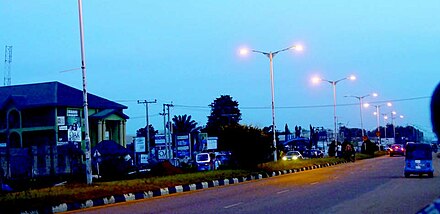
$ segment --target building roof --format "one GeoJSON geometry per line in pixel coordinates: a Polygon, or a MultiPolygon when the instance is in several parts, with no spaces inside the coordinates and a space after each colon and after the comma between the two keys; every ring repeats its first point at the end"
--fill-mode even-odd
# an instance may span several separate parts
{"type": "MultiPolygon", "coordinates": [[[[0,87],[0,109],[4,107],[7,103],[12,102],[18,107],[23,108],[48,107],[68,107],[83,108],[83,91],[69,86],[59,82],[46,82],[44,83],[28,84],[22,85],[4,86],[0,87]]],[[[88,107],[95,109],[127,109],[127,106],[125,106],[98,96],[88,93],[88,107]]]]}
{"type": "Polygon", "coordinates": [[[125,119],[129,119],[129,117],[120,111],[113,109],[105,109],[89,116],[91,118],[101,119],[106,118],[111,115],[114,114],[120,116],[120,117],[125,119]]]}

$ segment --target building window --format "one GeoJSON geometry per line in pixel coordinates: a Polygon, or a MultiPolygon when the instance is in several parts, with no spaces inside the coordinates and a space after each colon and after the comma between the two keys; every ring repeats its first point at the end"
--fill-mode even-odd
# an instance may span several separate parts
{"type": "Polygon", "coordinates": [[[11,129],[16,128],[20,128],[20,115],[18,111],[14,110],[13,110],[9,112],[8,120],[9,128],[11,129]]]}

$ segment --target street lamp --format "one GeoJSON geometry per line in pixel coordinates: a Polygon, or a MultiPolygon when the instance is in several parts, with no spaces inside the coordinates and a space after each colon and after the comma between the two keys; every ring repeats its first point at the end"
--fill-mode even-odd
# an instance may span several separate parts
{"type": "MultiPolygon", "coordinates": [[[[384,105],[386,105],[384,104],[378,104],[380,105],[375,105],[373,106],[377,109],[376,110],[374,113],[375,117],[376,115],[377,125],[377,131],[376,136],[378,137],[378,141],[380,144],[380,107],[384,105]]],[[[386,104],[389,108],[390,107],[392,106],[392,103],[389,102],[387,103],[386,104]]]]}
{"type": "Polygon", "coordinates": [[[243,48],[239,51],[240,55],[246,55],[251,51],[251,52],[260,53],[268,57],[270,62],[270,71],[271,91],[271,95],[272,99],[271,103],[272,115],[272,120],[273,140],[273,145],[274,149],[275,149],[273,154],[274,156],[274,161],[277,161],[277,156],[276,137],[275,114],[275,110],[274,91],[274,87],[273,66],[273,57],[277,54],[284,51],[291,50],[302,51],[303,47],[300,45],[294,45],[287,48],[282,49],[274,52],[265,52],[257,50],[251,50],[247,49],[243,48]]]}
{"type": "Polygon", "coordinates": [[[369,96],[372,95],[373,97],[377,97],[379,95],[376,93],[372,93],[374,94],[369,94],[361,96],[344,96],[347,97],[352,97],[358,99],[360,104],[360,120],[362,136],[363,137],[365,136],[364,132],[363,123],[363,116],[362,111],[363,105],[364,107],[363,100],[364,98],[369,96]]]}
{"type": "Polygon", "coordinates": [[[336,84],[341,81],[346,80],[354,80],[357,78],[353,75],[351,75],[349,76],[335,81],[329,80],[328,80],[318,77],[314,77],[312,78],[312,82],[316,84],[322,81],[323,81],[327,82],[331,84],[333,89],[333,107],[334,115],[333,113],[334,121],[334,135],[336,143],[338,142],[337,122],[336,109],[336,84]]]}
{"type": "Polygon", "coordinates": [[[82,1],[78,0],[79,22],[80,37],[81,55],[81,67],[82,71],[83,89],[83,102],[84,126],[85,132],[84,136],[85,142],[85,157],[86,177],[86,181],[88,185],[92,185],[92,177],[91,154],[91,146],[89,132],[88,109],[88,101],[86,83],[86,60],[85,56],[84,37],[83,25],[82,8],[82,1]]]}

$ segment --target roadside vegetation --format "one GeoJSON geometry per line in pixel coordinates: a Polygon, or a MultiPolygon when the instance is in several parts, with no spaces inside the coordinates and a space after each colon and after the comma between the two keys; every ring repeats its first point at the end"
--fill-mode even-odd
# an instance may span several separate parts
{"type": "MultiPolygon", "coordinates": [[[[0,196],[0,213],[6,211],[13,213],[25,210],[29,210],[40,209],[44,207],[59,205],[63,203],[80,202],[91,199],[108,197],[113,195],[117,195],[157,190],[163,188],[176,186],[230,178],[245,177],[261,173],[265,173],[269,174],[275,171],[298,169],[310,166],[329,163],[339,163],[344,161],[339,158],[329,157],[325,158],[308,159],[295,161],[285,161],[271,162],[260,164],[255,168],[251,170],[244,170],[234,169],[199,172],[186,173],[178,171],[167,166],[170,170],[165,170],[164,175],[146,175],[142,178],[102,182],[97,181],[90,185],[82,183],[68,183],[61,185],[52,187],[37,189],[30,189],[25,191],[10,193],[2,193],[0,196]],[[178,174],[169,173],[170,171],[178,174]]],[[[356,156],[356,160],[371,158],[373,156],[359,153],[356,156]]],[[[385,152],[376,152],[375,156],[385,155],[385,152]]]]}

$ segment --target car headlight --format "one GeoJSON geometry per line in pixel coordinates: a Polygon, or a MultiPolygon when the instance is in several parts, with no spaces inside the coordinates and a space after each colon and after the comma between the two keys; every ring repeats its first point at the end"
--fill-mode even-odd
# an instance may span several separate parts
{"type": "Polygon", "coordinates": [[[293,156],[292,158],[293,160],[297,160],[299,158],[297,156],[293,156]]]}
{"type": "Polygon", "coordinates": [[[285,155],[283,158],[282,156],[282,160],[287,160],[287,157],[285,155]]]}

